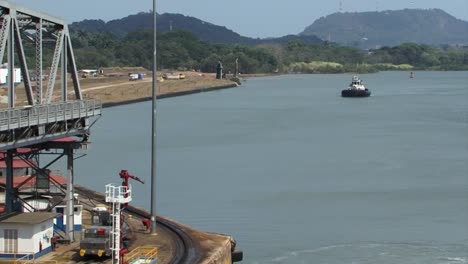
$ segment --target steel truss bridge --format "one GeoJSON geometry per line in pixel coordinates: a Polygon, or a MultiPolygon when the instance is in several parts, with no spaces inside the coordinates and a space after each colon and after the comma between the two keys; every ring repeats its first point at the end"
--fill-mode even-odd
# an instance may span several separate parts
{"type": "MultiPolygon", "coordinates": [[[[21,192],[13,186],[13,160],[18,159],[25,160],[38,159],[44,151],[54,149],[59,156],[54,162],[63,156],[67,156],[67,181],[65,195],[67,222],[66,238],[73,241],[74,189],[73,191],[74,176],[73,168],[74,152],[87,144],[91,127],[101,114],[102,105],[99,101],[84,99],[81,91],[78,74],[69,31],[65,20],[20,6],[8,1],[0,0],[0,65],[8,70],[7,82],[8,92],[8,103],[0,111],[0,151],[6,164],[5,195],[5,213],[15,212],[15,203],[22,199],[17,194],[21,192]],[[21,68],[22,85],[15,84],[15,68],[21,68]],[[18,102],[17,95],[20,88],[24,88],[25,100],[18,102]]],[[[45,169],[52,164],[41,167],[38,163],[34,170],[36,174],[44,176],[45,169]]],[[[39,197],[42,193],[30,193],[35,197],[39,197]]]]}

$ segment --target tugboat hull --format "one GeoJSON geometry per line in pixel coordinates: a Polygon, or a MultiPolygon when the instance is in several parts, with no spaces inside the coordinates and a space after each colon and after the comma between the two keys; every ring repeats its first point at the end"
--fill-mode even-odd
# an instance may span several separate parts
{"type": "Polygon", "coordinates": [[[368,97],[372,94],[371,93],[368,89],[362,90],[349,89],[345,89],[344,91],[343,89],[341,93],[342,97],[368,97]]]}

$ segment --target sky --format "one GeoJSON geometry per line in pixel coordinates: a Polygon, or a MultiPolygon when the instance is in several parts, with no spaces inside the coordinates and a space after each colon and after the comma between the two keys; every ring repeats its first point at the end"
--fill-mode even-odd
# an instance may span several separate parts
{"type": "MultiPolygon", "coordinates": [[[[237,0],[233,1],[227,0],[157,0],[157,13],[177,13],[194,17],[218,25],[224,26],[244,36],[256,38],[278,37],[290,34],[298,34],[317,19],[340,10],[340,1],[343,12],[350,12],[394,10],[408,8],[439,8],[460,19],[468,21],[468,0],[325,0],[321,1],[313,0],[237,0]]],[[[122,18],[129,15],[152,10],[153,0],[133,0],[129,1],[115,0],[11,0],[9,1],[34,10],[45,12],[49,15],[65,19],[68,23],[80,21],[86,19],[101,19],[105,21],[122,18]]]]}

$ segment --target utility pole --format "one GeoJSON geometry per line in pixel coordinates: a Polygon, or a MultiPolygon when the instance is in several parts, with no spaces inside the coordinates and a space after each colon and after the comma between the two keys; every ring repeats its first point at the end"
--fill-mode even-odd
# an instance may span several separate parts
{"type": "Polygon", "coordinates": [[[153,0],[153,60],[152,83],[152,136],[151,169],[151,234],[156,236],[156,172],[156,132],[157,102],[157,50],[156,52],[157,44],[157,18],[156,0],[153,0]]]}

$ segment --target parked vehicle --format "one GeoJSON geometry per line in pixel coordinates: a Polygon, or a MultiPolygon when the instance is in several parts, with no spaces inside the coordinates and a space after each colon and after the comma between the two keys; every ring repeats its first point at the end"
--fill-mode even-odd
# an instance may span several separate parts
{"type": "Polygon", "coordinates": [[[139,78],[138,74],[129,74],[129,81],[134,81],[139,79],[139,78]]]}

